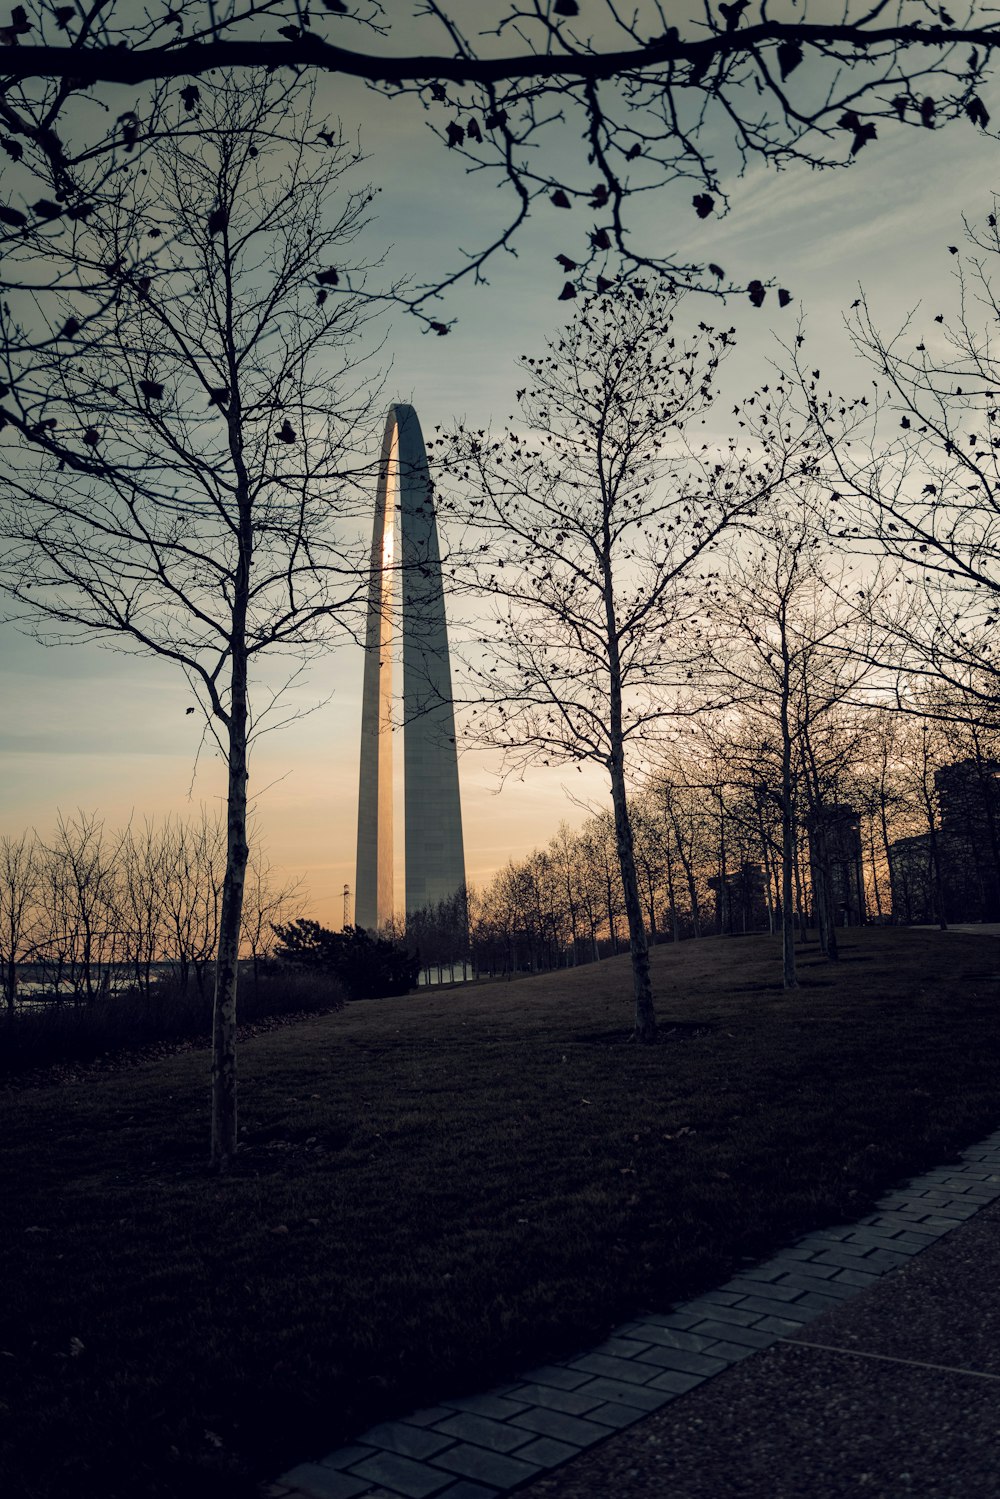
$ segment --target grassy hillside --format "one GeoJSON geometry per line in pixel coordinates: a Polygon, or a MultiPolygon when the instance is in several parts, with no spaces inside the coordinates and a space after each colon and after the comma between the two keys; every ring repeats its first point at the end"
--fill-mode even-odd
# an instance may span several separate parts
{"type": "Polygon", "coordinates": [[[191,1052],[109,1076],[0,1095],[0,1199],[7,1205],[0,1243],[1,1488],[24,1499],[245,1494],[252,1479],[327,1450],[371,1422],[596,1341],[629,1313],[686,1298],[808,1227],[856,1216],[896,1176],[941,1160],[1000,1119],[997,938],[976,935],[874,931],[849,934],[838,966],[805,957],[801,991],[782,994],[777,943],[767,938],[704,941],[653,952],[662,1041],[645,1050],[630,1044],[630,978],[626,958],[562,974],[365,1004],[252,1039],[242,1049],[243,1156],[233,1176],[219,1180],[206,1173],[207,1053],[191,1052]]]}

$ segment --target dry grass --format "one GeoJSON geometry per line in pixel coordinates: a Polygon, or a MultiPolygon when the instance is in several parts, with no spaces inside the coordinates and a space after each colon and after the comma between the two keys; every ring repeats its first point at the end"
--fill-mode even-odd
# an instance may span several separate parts
{"type": "Polygon", "coordinates": [[[250,1479],[326,1450],[375,1420],[588,1344],[636,1309],[669,1306],[808,1227],[857,1215],[897,1176],[936,1162],[998,1122],[997,939],[925,931],[851,933],[836,968],[805,959],[803,989],[787,997],[777,985],[778,949],[769,938],[695,942],[653,953],[663,1042],[647,1050],[628,1044],[630,979],[625,958],[566,973],[359,1005],[249,1041],[242,1050],[244,1148],[238,1172],[220,1181],[204,1172],[207,1087],[205,1054],[181,1055],[110,1078],[5,1096],[0,1194],[9,1207],[0,1249],[3,1320],[0,1397],[10,1410],[0,1461],[0,1487],[22,1499],[245,1494],[250,1479]]]}

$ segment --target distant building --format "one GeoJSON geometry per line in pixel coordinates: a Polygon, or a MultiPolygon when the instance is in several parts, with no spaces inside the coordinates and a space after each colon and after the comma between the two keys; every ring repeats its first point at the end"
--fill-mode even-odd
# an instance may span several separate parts
{"type": "Polygon", "coordinates": [[[866,907],[860,825],[860,815],[854,807],[845,803],[833,803],[812,811],[807,822],[815,920],[816,892],[821,889],[824,877],[828,883],[832,919],[838,925],[862,925],[866,920],[866,907]]]}
{"type": "Polygon", "coordinates": [[[721,934],[733,934],[767,930],[769,926],[767,902],[763,873],[759,864],[747,861],[743,863],[736,872],[727,875],[724,882],[720,875],[710,878],[707,882],[715,897],[716,930],[721,934]]]}
{"type": "Polygon", "coordinates": [[[939,816],[933,843],[929,832],[892,842],[889,849],[893,913],[897,920],[921,925],[940,919],[936,892],[937,873],[934,866],[934,845],[940,865],[940,902],[946,922],[1000,921],[1000,760],[968,759],[941,767],[933,776],[939,816]]]}
{"type": "Polygon", "coordinates": [[[942,887],[946,919],[954,921],[1000,921],[1000,761],[968,759],[941,767],[934,777],[939,810],[942,887]]]}
{"type": "Polygon", "coordinates": [[[424,442],[416,413],[410,405],[392,404],[387,415],[375,507],[363,677],[355,916],[356,926],[373,931],[388,925],[393,915],[393,653],[398,595],[403,661],[405,896],[407,914],[454,900],[465,887],[464,850],[449,649],[436,518],[424,442]]]}
{"type": "Polygon", "coordinates": [[[928,833],[895,840],[889,847],[889,867],[892,910],[895,921],[907,924],[927,924],[935,920],[934,888],[931,841],[928,833]]]}

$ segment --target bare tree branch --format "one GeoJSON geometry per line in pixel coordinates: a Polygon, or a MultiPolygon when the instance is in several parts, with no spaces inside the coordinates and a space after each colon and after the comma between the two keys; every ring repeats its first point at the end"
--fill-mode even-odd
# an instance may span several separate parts
{"type": "MultiPolygon", "coordinates": [[[[631,223],[637,201],[668,186],[689,194],[687,211],[708,222],[726,209],[726,183],[752,161],[841,168],[875,144],[885,126],[936,129],[955,121],[989,132],[988,94],[1000,32],[984,0],[966,0],[957,19],[921,0],[849,1],[838,16],[774,18],[764,0],[723,8],[705,5],[666,19],[662,5],[644,0],[626,14],[611,0],[564,5],[556,16],[546,4],[496,6],[487,21],[456,3],[423,0],[389,19],[369,0],[326,4],[326,13],[306,10],[295,0],[177,0],[163,16],[153,16],[112,0],[72,17],[48,0],[29,0],[1,31],[0,110],[4,149],[53,189],[56,202],[72,203],[78,164],[104,154],[135,162],[162,127],[160,102],[164,81],[201,78],[220,68],[265,72],[281,67],[361,81],[390,100],[410,100],[461,168],[510,189],[507,223],[426,282],[396,295],[433,332],[449,331],[433,307],[443,292],[465,279],[481,281],[496,254],[513,249],[529,214],[578,210],[566,223],[571,294],[602,287],[600,283],[652,270],[711,293],[749,289],[758,305],[771,281],[766,269],[731,280],[710,256],[688,262],[669,243],[641,244],[631,223]],[[136,87],[136,101],[106,128],[101,90],[110,84],[136,87]]],[[[23,220],[0,219],[6,231],[37,233],[30,195],[7,210],[23,220]]],[[[192,113],[197,110],[198,85],[190,82],[183,92],[192,113]]]]}

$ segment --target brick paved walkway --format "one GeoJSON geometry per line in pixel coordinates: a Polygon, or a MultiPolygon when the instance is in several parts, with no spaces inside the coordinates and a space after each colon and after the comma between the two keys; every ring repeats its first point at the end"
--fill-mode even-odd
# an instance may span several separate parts
{"type": "Polygon", "coordinates": [[[716,1289],[663,1314],[648,1314],[621,1325],[604,1343],[583,1355],[525,1372],[521,1379],[476,1396],[457,1398],[367,1430],[353,1444],[291,1469],[266,1490],[277,1499],[496,1499],[671,1402],[728,1367],[800,1329],[812,1319],[877,1283],[1000,1195],[1000,1130],[962,1154],[959,1164],[930,1171],[880,1199],[874,1211],[856,1223],[816,1231],[716,1289]]]}

